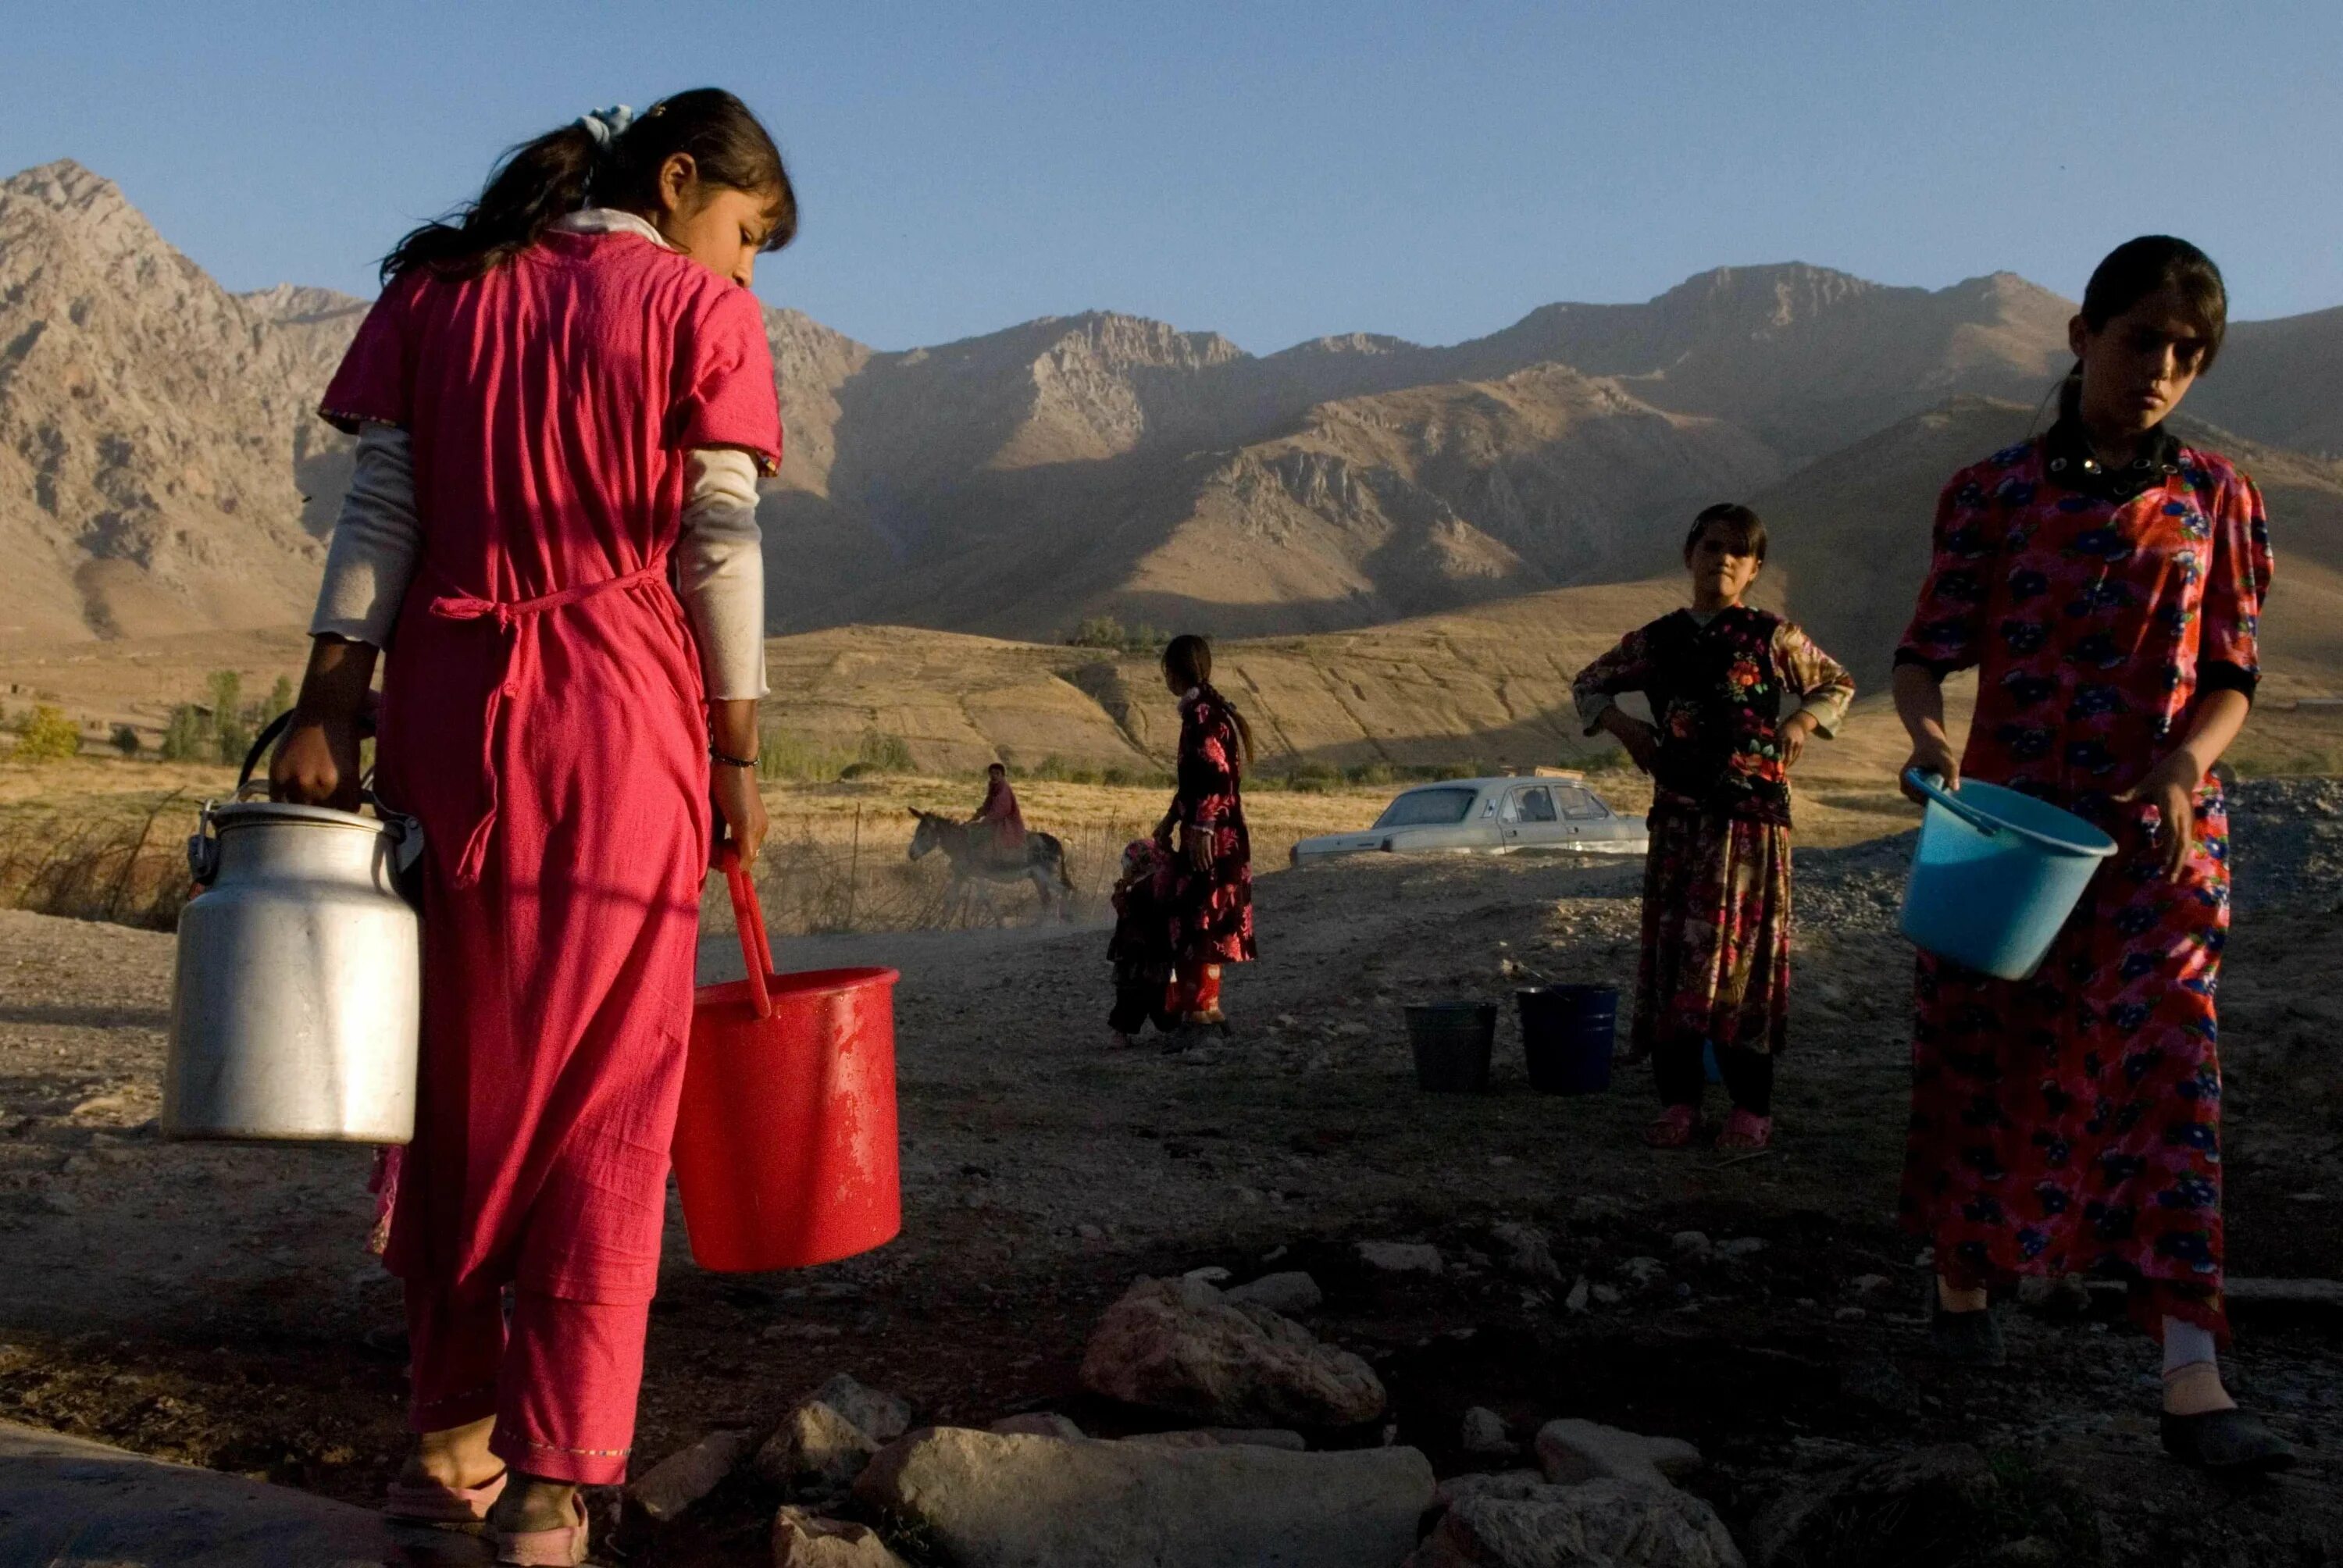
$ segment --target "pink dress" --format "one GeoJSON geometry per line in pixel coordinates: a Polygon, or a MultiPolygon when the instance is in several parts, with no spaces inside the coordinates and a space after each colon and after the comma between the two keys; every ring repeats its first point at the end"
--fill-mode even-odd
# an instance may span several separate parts
{"type": "Polygon", "coordinates": [[[781,437],[772,364],[755,297],[695,263],[633,235],[556,233],[479,279],[402,276],[370,312],[327,394],[322,412],[338,425],[380,420],[411,431],[423,550],[388,648],[378,752],[379,793],[425,824],[423,1063],[417,1130],[400,1174],[386,1261],[407,1282],[420,1431],[498,1413],[498,1452],[530,1473],[599,1482],[624,1466],[625,1442],[608,1442],[619,1398],[629,1430],[641,1333],[621,1322],[558,1337],[618,1354],[568,1366],[558,1344],[503,1354],[487,1317],[508,1282],[522,1292],[512,1332],[523,1336],[528,1302],[598,1305],[639,1321],[656,1287],[669,1158],[692,1002],[699,899],[711,828],[699,660],[665,566],[679,534],[689,448],[736,446],[777,467],[781,437]],[[583,1385],[576,1394],[476,1386],[516,1380],[506,1362],[583,1385]]]}

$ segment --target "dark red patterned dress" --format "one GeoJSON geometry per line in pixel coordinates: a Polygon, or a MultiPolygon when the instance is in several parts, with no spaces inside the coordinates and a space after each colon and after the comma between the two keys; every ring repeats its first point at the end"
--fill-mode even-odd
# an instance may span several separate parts
{"type": "Polygon", "coordinates": [[[1173,817],[1185,833],[1211,833],[1215,855],[1210,871],[1199,871],[1181,854],[1171,907],[1173,961],[1184,974],[1203,966],[1248,961],[1255,957],[1249,838],[1241,795],[1242,749],[1236,725],[1225,700],[1209,683],[1183,698],[1173,817]]]}
{"type": "Polygon", "coordinates": [[[2063,805],[2101,826],[2117,844],[2033,980],[2006,982],[1924,954],[1918,962],[1911,1120],[1900,1209],[1907,1226],[1934,1241],[1938,1268],[1959,1289],[2028,1275],[2101,1271],[2134,1281],[2133,1314],[2154,1334],[2167,1314],[2224,1334],[2216,988],[2229,912],[2227,819],[2217,783],[2199,782],[2193,849],[2178,881],[2161,877],[2155,807],[2117,800],[2184,737],[2199,691],[2255,688],[2257,618],[2273,569],[2263,504],[2252,482],[2223,459],[2158,434],[2129,469],[2103,471],[2076,430],[2066,425],[1956,475],[1938,500],[1932,567],[1896,661],[1980,672],[1964,772],[2063,805]]]}
{"type": "Polygon", "coordinates": [[[1760,609],[1736,605],[1705,618],[1682,609],[1636,629],[1576,676],[1573,695],[1590,735],[1615,694],[1640,690],[1650,701],[1658,739],[1631,1057],[1654,1056],[1664,1103],[1697,1102],[1703,1047],[1715,1045],[1737,1101],[1764,1115],[1764,1073],[1735,1065],[1734,1051],[1771,1057],[1786,1044],[1791,919],[1791,794],[1778,730],[1790,697],[1815,712],[1822,736],[1834,734],[1855,692],[1848,673],[1797,626],[1760,609]]]}

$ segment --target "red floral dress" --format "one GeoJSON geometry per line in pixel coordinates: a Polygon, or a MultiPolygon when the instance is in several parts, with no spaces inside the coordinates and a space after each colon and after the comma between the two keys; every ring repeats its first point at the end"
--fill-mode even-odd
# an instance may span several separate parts
{"type": "Polygon", "coordinates": [[[2222,458],[2160,436],[2128,470],[2103,471],[2065,425],[1954,476],[1937,504],[1933,563],[1897,659],[1943,672],[1976,667],[1979,697],[1962,764],[1966,774],[2058,803],[2097,823],[2117,841],[2034,980],[2006,982],[1923,954],[1917,970],[1912,1110],[1900,1209],[1907,1226],[1934,1241],[1939,1269],[1962,1288],[2025,1275],[2106,1271],[2135,1281],[2134,1312],[2153,1333],[2167,1314],[2224,1333],[2216,986],[2229,914],[2227,816],[2217,784],[2199,782],[2193,847],[2178,880],[2161,876],[2155,807],[2117,800],[2181,739],[2200,690],[2254,689],[2258,615],[2273,569],[2263,503],[2252,482],[2222,458]]]}
{"type": "Polygon", "coordinates": [[[1637,629],[1578,675],[1573,694],[1590,734],[1613,695],[1641,690],[1651,702],[1658,739],[1631,1055],[1713,1044],[1773,1055],[1786,1044],[1791,916],[1790,791],[1777,739],[1786,695],[1815,711],[1825,737],[1835,731],[1855,693],[1850,676],[1798,627],[1764,611],[1735,605],[1703,622],[1690,611],[1677,611],[1637,629]]]}
{"type": "Polygon", "coordinates": [[[1199,966],[1249,961],[1255,957],[1250,842],[1241,794],[1242,745],[1226,699],[1207,684],[1183,699],[1173,817],[1187,833],[1210,833],[1215,852],[1211,870],[1198,871],[1181,855],[1170,907],[1172,960],[1183,972],[1199,966]]]}

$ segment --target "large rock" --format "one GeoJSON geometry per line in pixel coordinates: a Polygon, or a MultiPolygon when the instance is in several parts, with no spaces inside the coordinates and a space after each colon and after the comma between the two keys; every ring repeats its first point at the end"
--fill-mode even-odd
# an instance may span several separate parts
{"type": "Polygon", "coordinates": [[[664,1523],[679,1516],[730,1475],[748,1451],[752,1435],[745,1431],[719,1431],[662,1460],[628,1487],[628,1495],[653,1520],[664,1523]]]}
{"type": "Polygon", "coordinates": [[[896,1395],[871,1389],[843,1372],[835,1374],[809,1397],[827,1405],[852,1422],[878,1443],[891,1442],[908,1431],[912,1412],[908,1402],[896,1395]]]}
{"type": "Polygon", "coordinates": [[[1311,1312],[1322,1304],[1323,1292],[1312,1275],[1304,1271],[1288,1271],[1266,1275],[1224,1292],[1224,1300],[1233,1304],[1252,1302],[1284,1315],[1311,1312]]]}
{"type": "Polygon", "coordinates": [[[1578,1485],[1513,1489],[1526,1495],[1488,1494],[1464,1497],[1449,1509],[1423,1544],[1407,1560],[1406,1568],[1745,1568],[1745,1561],[1720,1519],[1704,1501],[1669,1487],[1604,1479],[1578,1485]]]}
{"type": "Polygon", "coordinates": [[[855,1487],[858,1503],[920,1534],[959,1568],[1399,1568],[1414,1543],[1419,1517],[1433,1502],[1434,1482],[1426,1459],[1408,1447],[1299,1454],[1254,1445],[1182,1449],[1124,1442],[1079,1442],[945,1428],[919,1431],[880,1452],[855,1487]]]}
{"type": "Polygon", "coordinates": [[[1092,1333],[1081,1370],[1081,1382],[1093,1392],[1132,1403],[1235,1427],[1343,1426],[1371,1421],[1383,1412],[1387,1396],[1374,1372],[1357,1355],[1322,1344],[1302,1326],[1252,1302],[1230,1303],[1202,1282],[1142,1280],[1110,1309],[1092,1333]]]}
{"type": "Polygon", "coordinates": [[[877,1533],[866,1525],[815,1516],[795,1507],[783,1506],[777,1512],[771,1533],[771,1553],[774,1568],[908,1568],[901,1558],[890,1550],[877,1533]]]}
{"type": "Polygon", "coordinates": [[[1370,1268],[1383,1272],[1439,1275],[1444,1271],[1443,1260],[1437,1247],[1429,1243],[1369,1241],[1356,1243],[1353,1251],[1361,1261],[1370,1268]]]}
{"type": "Polygon", "coordinates": [[[1650,1437],[1579,1419],[1549,1421],[1537,1433],[1534,1450],[1549,1482],[1564,1484],[1600,1479],[1612,1479],[1664,1485],[1701,1467],[1702,1457],[1696,1446],[1676,1437],[1650,1437]]]}
{"type": "Polygon", "coordinates": [[[1506,1251],[1506,1267],[1514,1273],[1535,1281],[1554,1282],[1563,1278],[1563,1271],[1552,1253],[1550,1235],[1540,1227],[1515,1221],[1503,1221],[1490,1227],[1493,1239],[1506,1251]]]}
{"type": "Polygon", "coordinates": [[[1302,1433],[1287,1429],[1256,1428],[1204,1428],[1136,1434],[1119,1440],[1129,1442],[1179,1448],[1202,1448],[1220,1446],[1261,1446],[1293,1452],[1306,1452],[1308,1445],[1302,1433]]]}
{"type": "Polygon", "coordinates": [[[1039,1435],[1078,1441],[1086,1435],[1076,1422],[1061,1413],[1051,1412],[1030,1412],[1001,1418],[990,1423],[989,1431],[1006,1435],[1039,1435]]]}
{"type": "Polygon", "coordinates": [[[819,1499],[840,1495],[850,1486],[880,1447],[865,1431],[823,1401],[812,1400],[796,1408],[757,1452],[755,1467],[759,1476],[792,1497],[819,1499]]]}

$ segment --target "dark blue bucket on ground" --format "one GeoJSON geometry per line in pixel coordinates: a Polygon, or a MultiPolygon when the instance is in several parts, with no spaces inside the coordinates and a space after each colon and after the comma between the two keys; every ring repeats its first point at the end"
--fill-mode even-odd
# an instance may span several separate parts
{"type": "Polygon", "coordinates": [[[1486,1002],[1443,1002],[1406,1006],[1404,1010],[1419,1087],[1433,1092],[1479,1092],[1488,1088],[1497,1005],[1486,1002]]]}
{"type": "Polygon", "coordinates": [[[1516,992],[1528,1072],[1532,1086],[1539,1091],[1561,1094],[1602,1093],[1608,1090],[1614,1048],[1619,994],[1615,987],[1564,984],[1525,989],[1516,992]]]}

